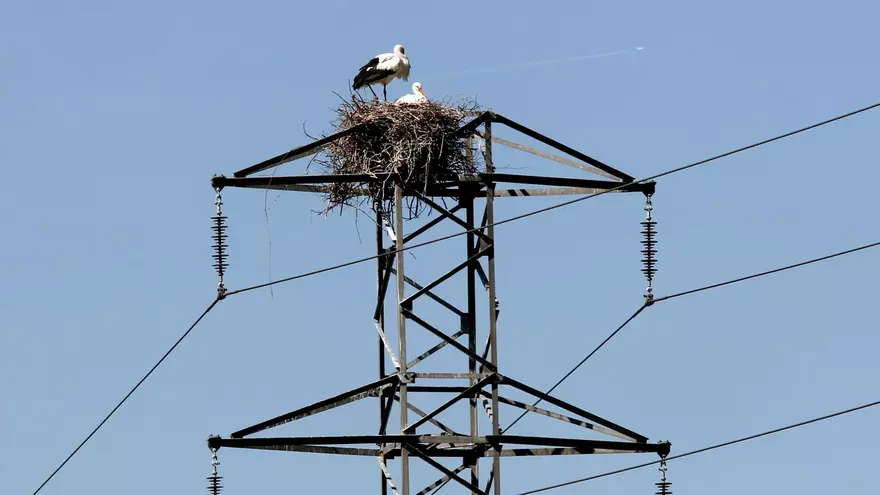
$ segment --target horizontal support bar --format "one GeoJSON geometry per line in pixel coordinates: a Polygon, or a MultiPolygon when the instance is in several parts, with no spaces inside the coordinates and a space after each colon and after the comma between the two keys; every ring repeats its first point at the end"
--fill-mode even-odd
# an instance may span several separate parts
{"type": "Polygon", "coordinates": [[[445,393],[459,393],[465,390],[468,387],[458,386],[441,386],[419,385],[411,385],[406,388],[410,392],[422,392],[445,393]]]}
{"type": "MultiPolygon", "coordinates": [[[[620,451],[611,451],[587,448],[559,447],[561,448],[530,448],[502,449],[500,453],[501,457],[538,456],[565,455],[582,455],[591,454],[614,453],[627,453],[620,451]]],[[[483,454],[484,457],[492,457],[494,451],[488,451],[483,454]]]]}
{"type": "Polygon", "coordinates": [[[381,455],[381,449],[376,449],[330,446],[304,445],[266,445],[264,446],[229,446],[232,448],[239,448],[255,450],[266,450],[320,454],[355,456],[366,456],[375,457],[381,455]]]}
{"type": "Polygon", "coordinates": [[[648,184],[638,183],[628,183],[590,179],[544,176],[525,175],[521,174],[493,173],[489,174],[481,174],[481,177],[497,184],[506,183],[569,187],[585,187],[605,190],[620,187],[619,191],[632,192],[642,192],[648,189],[648,184]]]}
{"type": "Polygon", "coordinates": [[[663,443],[653,444],[637,442],[626,442],[553,437],[518,435],[486,435],[485,439],[491,446],[512,445],[550,446],[555,447],[596,448],[626,452],[649,452],[660,453],[669,448],[669,444],[663,443]]]}
{"type": "Polygon", "coordinates": [[[213,187],[238,187],[265,188],[270,185],[281,186],[311,184],[356,183],[361,182],[368,183],[375,182],[379,183],[395,174],[379,174],[375,175],[363,174],[315,174],[311,175],[278,176],[234,177],[215,176],[212,180],[213,187]]]}
{"type": "MultiPolygon", "coordinates": [[[[541,188],[537,189],[531,188],[509,189],[495,189],[493,196],[496,198],[515,197],[531,197],[552,196],[575,195],[590,195],[603,193],[609,189],[605,188],[571,187],[553,187],[551,188],[541,188]]],[[[487,192],[481,191],[475,196],[481,198],[486,197],[487,192]]],[[[616,190],[615,193],[628,193],[632,191],[616,190]]]]}
{"type": "MultiPolygon", "coordinates": [[[[503,184],[497,187],[501,190],[511,190],[502,186],[505,184],[541,185],[574,188],[588,188],[600,191],[621,187],[616,191],[625,192],[641,192],[651,194],[655,189],[655,182],[639,183],[627,183],[590,179],[498,173],[476,173],[478,174],[437,175],[436,180],[444,182],[445,189],[426,192],[427,196],[446,196],[458,195],[464,193],[449,188],[460,186],[472,187],[474,183],[490,184],[503,184]]],[[[398,179],[397,174],[381,173],[375,175],[363,174],[324,174],[268,177],[237,177],[229,178],[222,176],[217,176],[212,179],[212,187],[236,187],[266,189],[284,189],[290,186],[342,183],[383,183],[391,179],[398,179]]],[[[467,195],[485,196],[485,192],[468,190],[467,195]]],[[[404,191],[405,196],[419,196],[419,194],[409,191],[404,191]]]]}
{"type": "MultiPolygon", "coordinates": [[[[291,437],[226,438],[214,437],[209,438],[208,443],[210,448],[234,447],[239,448],[253,448],[273,445],[277,446],[298,445],[368,445],[417,443],[432,444],[459,444],[468,445],[476,443],[481,439],[477,437],[442,435],[393,434],[385,435],[347,435],[325,436],[291,437]]],[[[481,443],[488,443],[484,438],[481,443]]]]}
{"type": "Polygon", "coordinates": [[[472,379],[479,380],[484,378],[490,374],[483,373],[455,373],[433,372],[415,372],[410,374],[416,378],[431,379],[472,379]]]}
{"type": "MultiPolygon", "coordinates": [[[[537,447],[535,448],[523,448],[503,449],[498,453],[502,457],[576,455],[598,455],[621,454],[650,453],[650,452],[614,450],[598,448],[550,447],[537,447]]],[[[479,447],[469,449],[447,450],[430,450],[432,457],[439,458],[469,458],[474,456],[487,458],[494,457],[495,449],[486,450],[479,447]]],[[[400,448],[393,448],[385,451],[385,459],[393,459],[400,456],[400,448]]]]}
{"type": "MultiPolygon", "coordinates": [[[[247,438],[240,439],[211,437],[208,442],[210,448],[238,448],[295,451],[288,447],[303,446],[312,447],[326,445],[388,444],[394,448],[400,445],[417,445],[450,444],[467,448],[477,446],[484,450],[505,445],[518,445],[539,447],[570,448],[578,449],[583,453],[603,452],[656,453],[660,455],[669,455],[671,444],[664,442],[654,444],[648,443],[623,442],[568,438],[518,435],[489,435],[482,437],[442,435],[394,435],[377,435],[297,437],[247,438]]],[[[435,449],[430,451],[433,456],[442,456],[441,452],[453,452],[457,455],[468,455],[474,452],[466,450],[444,449],[435,449]]]]}

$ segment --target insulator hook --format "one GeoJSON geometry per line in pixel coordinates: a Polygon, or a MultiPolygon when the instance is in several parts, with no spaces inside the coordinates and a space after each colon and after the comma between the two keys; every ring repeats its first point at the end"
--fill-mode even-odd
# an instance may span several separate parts
{"type": "Polygon", "coordinates": [[[221,483],[222,476],[218,476],[217,466],[220,464],[217,455],[217,448],[211,448],[212,456],[212,475],[207,478],[208,482],[208,486],[207,488],[210,495],[219,495],[219,494],[223,487],[221,483]]]}
{"type": "MultiPolygon", "coordinates": [[[[667,470],[667,463],[666,459],[668,452],[664,453],[660,453],[661,460],[659,470],[661,473],[661,480],[655,483],[657,490],[654,495],[672,495],[672,491],[670,490],[671,482],[668,481],[666,476],[667,470]]],[[[663,443],[668,443],[666,442],[660,442],[663,443]]]]}

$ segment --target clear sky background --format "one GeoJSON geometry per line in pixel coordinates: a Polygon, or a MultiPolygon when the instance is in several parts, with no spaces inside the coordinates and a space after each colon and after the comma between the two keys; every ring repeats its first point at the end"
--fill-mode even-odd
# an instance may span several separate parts
{"type": "MultiPolygon", "coordinates": [[[[413,62],[412,77],[433,97],[468,97],[640,178],[873,103],[878,96],[876,1],[373,2],[85,2],[7,2],[0,13],[0,164],[0,230],[0,494],[30,494],[177,338],[214,296],[209,220],[214,210],[211,174],[227,174],[306,142],[303,126],[312,134],[329,131],[337,96],[368,58],[403,42],[413,62]],[[629,49],[622,55],[499,72],[478,69],[629,49]]],[[[869,251],[821,264],[651,307],[556,391],[558,395],[656,440],[667,439],[681,452],[877,399],[877,252],[869,251]]],[[[375,267],[368,263],[225,300],[41,493],[202,493],[210,467],[207,435],[223,434],[376,379],[376,341],[371,319],[375,267]]],[[[659,234],[656,292],[660,296],[877,240],[878,113],[869,113],[661,180],[654,201],[659,234]]],[[[644,281],[639,271],[642,195],[608,195],[497,228],[502,372],[545,390],[640,305],[644,281]]],[[[669,464],[669,477],[677,494],[874,493],[878,412],[872,410],[669,464]]],[[[293,193],[270,196],[271,261],[263,191],[226,190],[232,289],[293,274],[372,254],[372,227],[351,215],[319,217],[320,197],[293,193]]],[[[360,492],[379,489],[376,460],[271,452],[220,450],[226,493],[360,492]]],[[[652,455],[515,459],[505,465],[503,488],[508,494],[654,459],[652,455]]],[[[272,432],[279,435],[374,433],[377,423],[376,399],[272,432]]],[[[658,472],[650,468],[558,490],[562,493],[653,493],[658,472]]],[[[464,250],[459,238],[416,251],[406,261],[423,279],[452,267],[464,250]]],[[[571,173],[520,153],[498,151],[498,166],[525,173],[571,173]]],[[[499,199],[498,219],[561,201],[546,198],[499,199]]],[[[579,434],[531,414],[515,428],[522,434],[579,434]]],[[[438,356],[434,371],[456,371],[466,362],[451,351],[438,356]]],[[[390,98],[410,92],[408,83],[393,83],[390,98]]],[[[502,137],[532,144],[508,131],[502,137]]]]}

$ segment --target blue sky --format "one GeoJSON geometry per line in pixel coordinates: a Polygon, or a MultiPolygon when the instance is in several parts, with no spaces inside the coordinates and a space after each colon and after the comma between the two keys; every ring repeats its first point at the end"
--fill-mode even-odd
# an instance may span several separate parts
{"type": "MultiPolygon", "coordinates": [[[[30,494],[212,300],[216,279],[210,260],[211,174],[227,174],[307,141],[302,126],[313,134],[328,130],[336,96],[370,56],[405,43],[413,65],[412,77],[433,97],[468,97],[640,178],[875,102],[880,74],[876,61],[876,2],[746,2],[377,2],[187,2],[50,2],[5,4],[0,15],[0,160],[4,242],[0,243],[0,394],[0,492],[30,494]],[[638,53],[503,72],[461,75],[461,71],[636,48],[638,53]]],[[[876,399],[876,253],[870,252],[651,307],[558,390],[558,395],[657,440],[669,439],[677,453],[876,399]]],[[[206,435],[223,434],[375,379],[375,335],[370,318],[375,266],[369,263],[224,300],[42,493],[198,493],[211,469],[206,435]]],[[[878,114],[870,113],[659,181],[654,203],[659,235],[656,293],[661,295],[875,241],[878,114]]],[[[497,228],[502,372],[546,389],[639,305],[644,283],[639,271],[639,232],[643,203],[639,195],[608,195],[497,228]]],[[[674,493],[829,493],[867,493],[873,485],[876,411],[867,412],[669,464],[674,493]]],[[[318,217],[319,197],[286,193],[269,208],[273,276],[293,274],[371,254],[371,227],[361,218],[359,241],[353,215],[318,217]]],[[[227,493],[377,489],[376,461],[268,452],[220,451],[227,493]]],[[[270,262],[263,192],[230,189],[223,194],[230,227],[229,288],[267,281],[270,262]]],[[[638,456],[515,459],[505,465],[504,491],[512,493],[649,460],[638,456]]],[[[376,405],[367,402],[280,430],[277,434],[368,433],[376,430],[376,405]]],[[[657,470],[647,469],[555,491],[653,493],[657,470]]],[[[461,243],[450,241],[415,251],[407,262],[426,277],[441,272],[461,256],[461,243]]],[[[498,152],[498,165],[529,173],[569,173],[521,154],[498,152]]],[[[499,200],[498,219],[551,204],[559,199],[499,200]]],[[[563,434],[558,425],[530,415],[516,427],[522,434],[563,434]]],[[[447,372],[462,364],[451,353],[437,362],[447,372]]],[[[410,92],[407,84],[394,83],[388,96],[410,92]]]]}

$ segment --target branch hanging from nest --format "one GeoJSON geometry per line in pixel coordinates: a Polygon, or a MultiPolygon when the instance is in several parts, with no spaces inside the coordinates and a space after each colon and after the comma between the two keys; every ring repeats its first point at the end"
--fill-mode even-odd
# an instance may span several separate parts
{"type": "MultiPolygon", "coordinates": [[[[326,174],[363,174],[375,177],[379,174],[396,174],[404,188],[428,194],[439,178],[452,174],[473,173],[479,169],[476,163],[468,163],[468,156],[477,157],[479,153],[467,152],[467,138],[454,137],[454,133],[479,107],[473,102],[433,102],[399,105],[366,101],[353,94],[350,101],[344,99],[338,108],[333,133],[361,124],[366,124],[363,130],[350,134],[331,143],[314,161],[326,174]]],[[[383,211],[392,211],[394,179],[387,179],[380,183],[364,181],[328,184],[324,198],[326,206],[324,215],[338,207],[341,211],[346,207],[359,208],[366,202],[380,201],[383,211]]],[[[429,207],[415,196],[405,196],[407,219],[417,218],[429,207]]]]}

